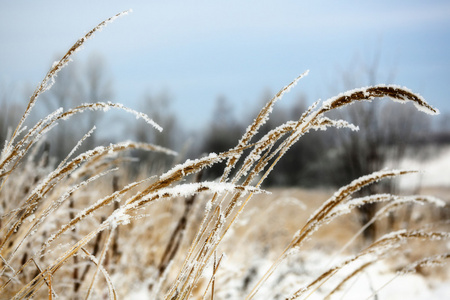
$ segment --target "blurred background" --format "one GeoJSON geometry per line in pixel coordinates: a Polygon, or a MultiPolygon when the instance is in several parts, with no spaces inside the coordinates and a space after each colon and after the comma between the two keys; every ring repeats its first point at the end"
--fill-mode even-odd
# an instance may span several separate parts
{"type": "MultiPolygon", "coordinates": [[[[335,117],[344,118],[360,126],[361,131],[356,134],[347,130],[312,133],[304,137],[277,166],[277,175],[268,179],[268,185],[331,186],[344,184],[352,179],[384,167],[399,167],[409,158],[408,165],[424,168],[440,157],[438,175],[431,179],[415,178],[414,185],[435,184],[443,185],[450,184],[450,174],[441,173],[450,169],[450,100],[446,88],[450,83],[450,3],[446,1],[284,1],[227,1],[217,2],[197,1],[33,1],[0,1],[0,138],[6,140],[8,130],[20,117],[32,92],[45,75],[52,63],[63,55],[76,40],[103,20],[121,11],[132,9],[132,13],[117,20],[95,35],[73,58],[73,62],[60,73],[53,88],[42,96],[32,116],[35,121],[60,107],[68,108],[84,102],[105,101],[117,102],[148,114],[165,129],[161,134],[124,113],[95,113],[59,125],[49,139],[55,139],[60,147],[49,149],[60,161],[94,124],[99,128],[85,145],[86,149],[98,145],[129,139],[159,144],[179,151],[183,157],[197,157],[203,153],[224,151],[235,145],[262,106],[280,89],[306,70],[311,72],[277,106],[263,133],[288,120],[296,120],[311,103],[354,88],[381,83],[404,86],[421,95],[432,105],[441,111],[441,115],[432,118],[416,111],[412,106],[376,100],[370,105],[353,105],[336,113],[335,117]]],[[[174,161],[160,156],[137,153],[147,167],[166,168],[174,161]]],[[[221,174],[221,170],[210,169],[210,178],[221,174]]]]}

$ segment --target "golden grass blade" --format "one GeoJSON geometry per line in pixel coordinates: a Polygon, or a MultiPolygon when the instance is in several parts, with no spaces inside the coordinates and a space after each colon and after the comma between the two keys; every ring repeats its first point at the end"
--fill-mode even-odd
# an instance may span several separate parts
{"type": "MultiPolygon", "coordinates": [[[[87,292],[86,295],[85,299],[88,300],[92,290],[94,284],[97,278],[98,271],[101,269],[103,271],[104,269],[102,266],[103,261],[108,250],[110,242],[111,242],[112,234],[115,228],[113,226],[110,231],[109,229],[108,235],[102,249],[100,256],[98,260],[93,257],[96,260],[94,260],[97,267],[91,280],[91,282],[87,292]]],[[[102,273],[106,273],[106,271],[105,271],[102,273]]]]}
{"type": "Polygon", "coordinates": [[[402,103],[411,102],[415,105],[418,110],[433,115],[439,114],[439,110],[438,110],[427,103],[422,97],[406,88],[393,85],[375,85],[377,86],[367,87],[351,90],[329,99],[323,105],[320,111],[322,113],[359,101],[369,101],[376,98],[388,97],[395,101],[402,103]]]}
{"type": "Polygon", "coordinates": [[[376,261],[372,261],[365,263],[359,267],[350,274],[343,279],[332,291],[328,293],[328,294],[324,299],[324,300],[328,300],[332,298],[330,297],[334,294],[344,286],[350,279],[354,277],[361,272],[373,264],[376,261]]]}
{"type": "Polygon", "coordinates": [[[109,295],[110,299],[112,299],[117,300],[118,298],[116,290],[112,281],[109,275],[106,271],[101,265],[99,267],[99,265],[96,258],[85,249],[83,248],[80,249],[87,255],[87,256],[99,269],[102,273],[108,285],[109,291],[109,295]]]}
{"type": "Polygon", "coordinates": [[[214,295],[215,287],[214,288],[215,281],[215,277],[218,270],[220,266],[220,264],[224,255],[222,254],[217,262],[215,256],[213,267],[213,274],[212,274],[207,286],[206,285],[205,291],[203,295],[202,300],[205,300],[207,296],[207,293],[210,287],[211,287],[211,298],[212,300],[214,299],[214,295]]]}
{"type": "Polygon", "coordinates": [[[48,274],[49,290],[48,294],[49,296],[49,300],[52,300],[53,298],[53,293],[51,281],[51,274],[48,274]]]}
{"type": "MultiPolygon", "coordinates": [[[[247,129],[245,133],[239,142],[235,149],[242,148],[248,145],[253,136],[257,133],[259,128],[266,123],[269,115],[272,111],[274,104],[279,100],[280,100],[285,93],[289,92],[289,90],[297,84],[300,79],[308,75],[309,71],[306,71],[295,79],[289,84],[283,88],[263,107],[254,121],[247,129]]],[[[226,168],[222,176],[221,181],[225,181],[232,169],[236,164],[240,157],[238,154],[237,156],[229,158],[226,168]]]]}

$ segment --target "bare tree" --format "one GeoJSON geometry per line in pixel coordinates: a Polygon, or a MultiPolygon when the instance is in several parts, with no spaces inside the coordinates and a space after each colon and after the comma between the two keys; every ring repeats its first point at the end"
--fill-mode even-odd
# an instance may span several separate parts
{"type": "MultiPolygon", "coordinates": [[[[175,115],[171,110],[172,99],[167,91],[163,91],[155,96],[147,92],[141,104],[140,110],[148,115],[158,124],[163,128],[163,132],[160,132],[150,129],[146,126],[138,126],[134,128],[135,135],[138,141],[150,143],[175,150],[180,146],[177,139],[181,138],[178,132],[179,130],[175,115]]],[[[153,168],[159,169],[165,169],[174,162],[172,157],[162,153],[147,153],[139,152],[137,155],[140,161],[153,168]]]]}
{"type": "MultiPolygon", "coordinates": [[[[47,105],[47,109],[46,114],[59,108],[68,109],[76,106],[82,103],[111,100],[113,94],[111,80],[107,75],[106,70],[106,64],[99,54],[94,54],[89,57],[85,63],[74,63],[61,71],[56,79],[56,83],[48,93],[43,94],[44,101],[47,105]]],[[[50,153],[58,159],[64,158],[71,150],[82,136],[80,132],[88,132],[93,126],[101,121],[102,114],[94,112],[90,112],[84,116],[83,120],[75,117],[68,122],[60,122],[51,137],[57,140],[58,149],[50,149],[50,153]]],[[[85,150],[93,148],[97,143],[94,133],[83,145],[80,150],[85,150]]]]}
{"type": "Polygon", "coordinates": [[[16,91],[17,89],[13,86],[2,82],[0,85],[0,141],[5,141],[8,137],[8,131],[14,128],[19,120],[21,112],[22,113],[23,108],[20,107],[20,101],[17,100],[16,95],[16,91]]]}
{"type": "MultiPolygon", "coordinates": [[[[51,90],[44,94],[42,96],[47,107],[46,114],[60,108],[67,109],[76,105],[78,100],[78,95],[76,85],[76,81],[78,80],[77,69],[78,65],[74,64],[70,68],[66,68],[61,71],[56,79],[56,83],[51,90]]],[[[59,147],[50,149],[50,155],[55,157],[59,160],[63,159],[75,145],[74,137],[73,133],[77,131],[72,129],[66,122],[60,122],[49,139],[55,139],[58,143],[51,143],[59,146],[59,147]]]]}
{"type": "MultiPolygon", "coordinates": [[[[78,92],[79,102],[87,102],[110,101],[113,96],[112,79],[108,76],[106,71],[107,69],[105,59],[99,54],[91,54],[84,64],[81,76],[79,76],[78,85],[78,92]]],[[[85,131],[89,130],[102,119],[103,114],[98,112],[90,112],[86,120],[86,124],[85,131]]],[[[85,148],[92,149],[97,142],[95,132],[86,142],[85,148]]]]}
{"type": "MultiPolygon", "coordinates": [[[[230,103],[224,96],[219,96],[216,100],[210,123],[204,133],[204,137],[202,145],[202,151],[205,153],[210,153],[212,152],[217,153],[222,152],[234,147],[243,133],[242,127],[233,114],[233,109],[230,103]]],[[[223,172],[223,165],[217,165],[205,171],[205,176],[211,178],[218,178],[223,172]]]]}

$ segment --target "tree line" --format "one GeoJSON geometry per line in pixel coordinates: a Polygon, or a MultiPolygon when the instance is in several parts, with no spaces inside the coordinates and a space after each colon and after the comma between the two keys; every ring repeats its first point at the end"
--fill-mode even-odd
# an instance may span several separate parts
{"type": "MultiPolygon", "coordinates": [[[[328,187],[340,187],[359,177],[387,167],[396,168],[399,162],[406,154],[419,156],[425,144],[450,144],[450,125],[448,115],[443,115],[437,125],[433,126],[429,118],[412,107],[376,99],[371,103],[358,103],[339,111],[330,117],[348,121],[360,127],[359,132],[332,129],[321,132],[311,132],[301,138],[276,165],[275,170],[265,181],[265,186],[328,187]]],[[[54,164],[62,161],[82,137],[95,126],[105,122],[115,136],[103,136],[95,131],[81,146],[78,151],[85,151],[96,146],[127,139],[154,144],[175,150],[181,154],[179,158],[160,153],[136,152],[132,154],[136,161],[129,164],[131,176],[140,172],[159,173],[188,158],[197,158],[212,152],[219,153],[234,147],[260,109],[274,94],[266,91],[252,111],[248,111],[246,118],[237,118],[229,101],[223,96],[218,97],[208,125],[195,133],[184,130],[183,118],[174,114],[171,108],[171,96],[165,91],[155,94],[145,93],[136,109],[148,115],[165,129],[162,134],[136,122],[128,122],[120,116],[104,120],[104,113],[90,112],[81,119],[74,118],[67,122],[61,122],[47,138],[48,143],[41,146],[41,153],[48,153],[54,164]],[[189,136],[193,142],[186,145],[189,136]],[[52,149],[47,145],[59,145],[52,149]],[[118,128],[126,128],[122,132],[118,128]]],[[[108,76],[107,66],[101,55],[92,55],[84,62],[75,63],[60,72],[52,89],[43,95],[44,110],[40,112],[42,118],[58,108],[67,109],[87,102],[114,101],[112,78],[108,76]]],[[[5,141],[21,115],[26,101],[20,101],[17,90],[0,82],[0,141],[5,141]]],[[[291,106],[276,106],[269,120],[260,130],[259,135],[263,135],[288,120],[297,120],[310,105],[306,95],[299,95],[291,106]]],[[[340,91],[378,83],[378,63],[375,59],[372,63],[361,68],[356,77],[353,69],[349,72],[342,71],[339,78],[341,82],[340,91]]],[[[360,196],[378,193],[397,193],[396,183],[392,181],[369,186],[366,190],[359,192],[360,196]]],[[[376,213],[376,203],[359,208],[361,223],[365,225],[376,213]]],[[[217,165],[206,170],[204,175],[208,179],[214,180],[222,174],[224,165],[217,165]]],[[[376,225],[374,224],[365,230],[364,237],[372,241],[376,235],[376,225]]],[[[390,218],[392,224],[395,218],[390,218]]]]}
{"type": "MultiPolygon", "coordinates": [[[[266,181],[266,185],[315,187],[320,186],[341,186],[358,177],[383,168],[388,162],[392,168],[408,151],[419,152],[423,143],[444,143],[449,141],[450,126],[446,117],[442,117],[442,126],[433,129],[429,118],[412,107],[396,104],[389,101],[376,101],[370,104],[355,104],[337,113],[331,117],[344,119],[357,125],[361,130],[357,133],[346,130],[330,130],[323,132],[312,132],[301,138],[276,166],[276,172],[266,181]]],[[[104,113],[91,112],[81,120],[74,119],[66,123],[62,121],[47,138],[54,141],[58,148],[49,149],[51,157],[58,161],[63,160],[81,137],[95,125],[106,123],[114,128],[113,123],[120,122],[125,125],[125,132],[118,132],[113,138],[120,139],[124,138],[155,144],[176,150],[183,156],[193,158],[212,152],[223,152],[234,146],[259,110],[258,104],[267,102],[273,95],[268,91],[254,106],[254,110],[247,113],[247,118],[237,118],[229,101],[223,96],[218,97],[208,126],[197,132],[186,132],[183,128],[182,118],[175,115],[171,109],[171,98],[167,92],[156,94],[146,94],[140,99],[141,106],[136,109],[147,114],[165,129],[163,133],[153,131],[134,122],[130,125],[119,117],[114,120],[104,118],[104,113]],[[192,137],[193,143],[185,146],[186,135],[192,137]]],[[[40,113],[44,116],[60,107],[66,109],[85,102],[104,101],[114,101],[113,79],[108,75],[106,63],[100,55],[91,55],[85,62],[75,63],[61,72],[51,90],[43,95],[46,110],[40,113]]],[[[8,128],[13,128],[25,102],[11,99],[11,89],[0,84],[0,139],[7,140],[8,128]]],[[[275,109],[267,123],[260,131],[261,136],[288,119],[297,120],[308,107],[309,101],[305,95],[298,95],[296,101],[290,107],[280,106],[275,109]]],[[[359,71],[358,79],[353,78],[350,72],[341,74],[342,89],[348,89],[377,83],[377,62],[359,71]]],[[[161,154],[137,152],[132,154],[141,162],[134,168],[168,169],[177,159],[161,154]]],[[[84,142],[80,150],[92,149],[96,145],[109,144],[108,137],[94,132],[92,136],[84,142]]],[[[219,165],[206,171],[205,176],[213,179],[221,174],[223,166],[219,165]]]]}

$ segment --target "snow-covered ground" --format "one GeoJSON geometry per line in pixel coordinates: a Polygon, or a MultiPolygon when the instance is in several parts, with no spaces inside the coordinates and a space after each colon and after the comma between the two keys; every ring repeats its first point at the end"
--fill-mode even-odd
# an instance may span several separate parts
{"type": "MultiPolygon", "coordinates": [[[[382,262],[378,262],[348,281],[343,288],[332,295],[330,299],[361,300],[367,299],[372,300],[443,300],[450,299],[450,285],[448,280],[434,276],[428,277],[413,273],[397,276],[388,265],[382,262]]],[[[270,299],[285,299],[304,286],[323,272],[323,262],[329,262],[330,257],[320,251],[305,253],[299,257],[293,257],[282,263],[258,292],[253,299],[263,300],[270,299]]],[[[243,270],[243,266],[230,261],[224,263],[216,278],[216,286],[214,299],[225,299],[229,300],[244,299],[249,293],[253,286],[262,274],[271,264],[267,261],[255,259],[248,287],[243,287],[243,279],[249,275],[248,270],[243,270]]],[[[346,275],[338,272],[328,281],[316,290],[307,293],[299,299],[315,300],[324,299],[332,290],[346,275]]],[[[148,284],[143,284],[141,288],[137,288],[125,299],[149,299],[148,284]]],[[[206,274],[205,278],[209,278],[210,274],[206,274]]],[[[199,299],[195,295],[192,299],[199,299]]]]}
{"type": "Polygon", "coordinates": [[[418,186],[423,187],[450,187],[450,146],[445,146],[434,151],[425,158],[413,157],[407,157],[401,160],[399,167],[403,169],[413,169],[422,171],[418,174],[410,175],[400,178],[400,187],[410,189],[418,186]]]}
{"type": "MultiPolygon", "coordinates": [[[[425,277],[421,275],[413,273],[398,276],[386,265],[382,263],[378,263],[365,272],[361,274],[352,280],[340,291],[334,295],[331,299],[361,300],[361,299],[380,300],[424,300],[439,299],[441,300],[450,299],[450,285],[448,281],[438,279],[434,277],[425,277]]],[[[327,295],[320,289],[316,294],[308,299],[323,299],[327,295]]]]}

